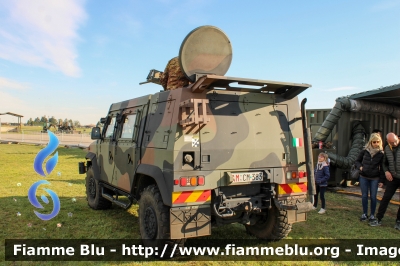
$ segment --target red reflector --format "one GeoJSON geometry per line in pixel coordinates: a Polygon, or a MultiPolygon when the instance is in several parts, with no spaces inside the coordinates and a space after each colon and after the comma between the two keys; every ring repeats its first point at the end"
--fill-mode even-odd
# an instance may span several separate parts
{"type": "Polygon", "coordinates": [[[304,172],[304,177],[307,177],[307,172],[304,172]]]}
{"type": "Polygon", "coordinates": [[[204,176],[199,176],[198,179],[198,185],[200,186],[202,186],[206,183],[205,182],[204,176]]]}
{"type": "Polygon", "coordinates": [[[179,184],[179,180],[174,180],[174,185],[178,185],[179,184]]]}
{"type": "Polygon", "coordinates": [[[304,172],[303,171],[299,171],[299,178],[303,178],[304,176],[304,172]]]}
{"type": "Polygon", "coordinates": [[[180,182],[180,186],[187,186],[187,178],[185,177],[181,177],[180,182]]]}

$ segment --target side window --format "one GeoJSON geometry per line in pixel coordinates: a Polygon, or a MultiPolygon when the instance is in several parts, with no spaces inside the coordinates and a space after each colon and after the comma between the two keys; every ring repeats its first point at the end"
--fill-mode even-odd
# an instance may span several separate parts
{"type": "Polygon", "coordinates": [[[121,135],[121,138],[127,138],[131,139],[133,136],[134,130],[135,128],[136,114],[132,114],[126,116],[123,123],[121,135]]]}
{"type": "Polygon", "coordinates": [[[106,133],[105,134],[105,138],[108,138],[113,136],[114,128],[115,127],[116,117],[112,117],[112,118],[108,126],[107,127],[106,133]]]}

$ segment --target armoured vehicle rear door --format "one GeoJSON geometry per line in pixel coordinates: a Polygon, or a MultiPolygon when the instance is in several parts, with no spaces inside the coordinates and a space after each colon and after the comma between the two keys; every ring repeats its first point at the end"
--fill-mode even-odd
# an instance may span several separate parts
{"type": "Polygon", "coordinates": [[[114,159],[116,146],[117,112],[116,110],[115,112],[111,112],[107,118],[107,122],[104,128],[103,133],[104,138],[100,145],[99,159],[100,173],[100,179],[111,184],[113,176],[115,163],[114,159]]]}
{"type": "Polygon", "coordinates": [[[139,125],[143,114],[143,106],[137,106],[139,107],[128,108],[123,111],[119,120],[118,118],[117,134],[116,138],[118,142],[115,154],[115,162],[114,173],[112,183],[115,186],[127,192],[131,191],[134,173],[137,166],[137,161],[139,157],[138,140],[139,125]]]}
{"type": "Polygon", "coordinates": [[[253,158],[249,168],[268,167],[280,167],[285,165],[290,162],[291,155],[290,151],[292,140],[289,127],[288,108],[287,104],[282,104],[255,102],[249,102],[246,98],[251,98],[251,95],[246,95],[245,100],[242,104],[244,112],[244,116],[247,117],[250,125],[249,137],[254,138],[254,149],[252,154],[253,158]]]}
{"type": "Polygon", "coordinates": [[[246,169],[262,167],[281,167],[288,162],[290,145],[289,126],[287,114],[287,105],[283,104],[274,104],[273,96],[261,94],[245,93],[220,92],[211,94],[208,98],[210,99],[209,108],[212,114],[210,117],[211,121],[202,128],[200,134],[200,142],[202,161],[202,170],[223,169],[246,169]]]}

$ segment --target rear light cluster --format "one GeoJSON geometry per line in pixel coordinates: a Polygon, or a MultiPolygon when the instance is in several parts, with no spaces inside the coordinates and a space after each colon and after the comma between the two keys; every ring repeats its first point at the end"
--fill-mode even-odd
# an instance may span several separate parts
{"type": "Polygon", "coordinates": [[[174,181],[174,185],[180,185],[181,187],[198,186],[204,186],[205,184],[205,177],[203,176],[192,176],[188,177],[180,177],[179,181],[178,179],[175,179],[174,181]]]}
{"type": "Polygon", "coordinates": [[[303,171],[288,171],[287,174],[287,179],[291,179],[302,178],[307,177],[307,172],[303,171]]]}

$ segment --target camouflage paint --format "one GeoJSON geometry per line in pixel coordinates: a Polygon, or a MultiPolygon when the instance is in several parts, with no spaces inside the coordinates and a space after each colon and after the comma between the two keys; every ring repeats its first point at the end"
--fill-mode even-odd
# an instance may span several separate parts
{"type": "MultiPolygon", "coordinates": [[[[164,204],[173,205],[173,192],[204,190],[210,190],[221,186],[236,185],[228,183],[227,173],[232,172],[267,171],[270,182],[280,184],[306,182],[306,178],[291,180],[286,180],[286,171],[305,170],[305,166],[299,166],[300,162],[304,162],[304,147],[293,147],[292,142],[293,138],[302,138],[301,116],[297,96],[287,101],[281,94],[252,92],[256,90],[204,90],[195,94],[190,87],[166,91],[110,105],[108,118],[135,113],[141,111],[137,123],[136,139],[106,138],[98,144],[97,156],[102,180],[127,192],[131,192],[137,167],[141,164],[158,167],[162,171],[170,197],[164,204]],[[178,104],[191,99],[207,99],[206,110],[209,123],[181,127],[182,109],[178,104]],[[182,187],[173,184],[173,180],[188,175],[205,175],[205,185],[200,188],[182,187]],[[194,154],[193,166],[184,165],[183,152],[190,152],[194,154]],[[200,161],[202,155],[209,156],[210,161],[206,163],[200,161]]],[[[285,86],[284,82],[270,85],[274,87],[285,86]]],[[[227,77],[217,77],[223,81],[227,77]]],[[[204,84],[210,83],[205,79],[204,84]]],[[[107,129],[105,125],[103,135],[107,129]]],[[[120,130],[117,124],[116,131],[120,130]]],[[[213,78],[217,76],[207,76],[213,78]]]]}

